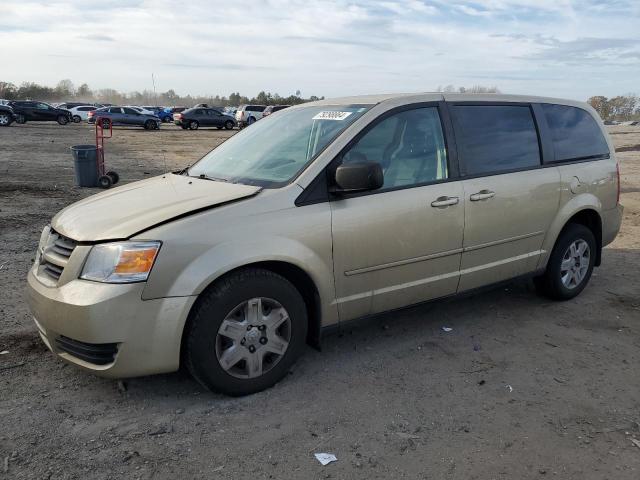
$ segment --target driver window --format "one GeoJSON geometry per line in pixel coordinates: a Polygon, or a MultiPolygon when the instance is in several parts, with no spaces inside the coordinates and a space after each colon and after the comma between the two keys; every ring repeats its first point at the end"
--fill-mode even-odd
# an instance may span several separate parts
{"type": "Polygon", "coordinates": [[[379,162],[384,173],[383,189],[405,186],[417,185],[446,179],[448,175],[447,158],[444,137],[437,107],[428,107],[400,112],[381,121],[365,134],[343,157],[343,163],[379,162]]]}
{"type": "Polygon", "coordinates": [[[134,115],[138,115],[139,113],[139,112],[131,108],[123,107],[123,110],[125,114],[134,115]]]}

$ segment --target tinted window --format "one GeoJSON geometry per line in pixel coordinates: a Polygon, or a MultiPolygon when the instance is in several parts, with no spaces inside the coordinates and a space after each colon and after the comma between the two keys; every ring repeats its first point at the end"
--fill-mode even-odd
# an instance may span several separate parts
{"type": "Polygon", "coordinates": [[[540,154],[537,134],[531,110],[528,106],[499,106],[495,105],[477,106],[463,106],[459,105],[451,107],[456,128],[456,141],[462,165],[463,172],[467,175],[476,175],[536,166],[540,164],[540,154]]]}
{"type": "Polygon", "coordinates": [[[199,109],[195,110],[194,114],[197,115],[204,115],[205,113],[206,112],[202,109],[199,109]]]}
{"type": "Polygon", "coordinates": [[[609,151],[606,141],[598,125],[594,119],[587,111],[575,107],[547,104],[543,104],[542,108],[551,131],[556,161],[562,161],[590,157],[608,155],[609,151]]]}
{"type": "Polygon", "coordinates": [[[437,107],[430,107],[400,112],[381,121],[365,134],[343,157],[343,163],[377,162],[381,164],[384,174],[384,188],[389,188],[427,183],[447,178],[447,158],[444,138],[437,107]]]}
{"type": "Polygon", "coordinates": [[[134,115],[136,115],[141,112],[131,108],[123,107],[123,110],[125,114],[134,115]]]}
{"type": "Polygon", "coordinates": [[[114,113],[118,114],[123,112],[122,111],[121,108],[117,107],[112,107],[108,109],[109,113],[114,113]]]}

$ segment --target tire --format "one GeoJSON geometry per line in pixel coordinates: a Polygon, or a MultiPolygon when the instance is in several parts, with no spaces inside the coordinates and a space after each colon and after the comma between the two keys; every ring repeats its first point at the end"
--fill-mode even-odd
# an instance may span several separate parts
{"type": "Polygon", "coordinates": [[[225,122],[225,129],[229,130],[233,129],[234,125],[234,124],[231,120],[225,122]]]}
{"type": "Polygon", "coordinates": [[[24,124],[27,122],[26,117],[22,114],[17,114],[16,117],[16,123],[20,124],[24,124]]]}
{"type": "Polygon", "coordinates": [[[191,130],[197,130],[199,127],[199,123],[196,121],[190,121],[188,125],[188,128],[191,130]]]}
{"type": "Polygon", "coordinates": [[[117,172],[113,171],[108,171],[106,174],[106,176],[110,177],[113,185],[117,184],[119,180],[119,176],[117,172]]]}
{"type": "Polygon", "coordinates": [[[107,175],[104,175],[99,177],[98,182],[99,186],[104,189],[107,189],[111,187],[113,183],[111,177],[107,175]]]}
{"type": "Polygon", "coordinates": [[[12,122],[12,118],[10,114],[4,112],[0,112],[0,127],[5,127],[10,126],[12,122]]]}
{"type": "Polygon", "coordinates": [[[251,124],[255,123],[256,119],[253,117],[249,117],[249,119],[247,121],[247,125],[253,125],[251,124]]]}
{"type": "Polygon", "coordinates": [[[57,118],[57,122],[61,125],[65,125],[69,123],[69,119],[67,116],[63,115],[59,115],[57,118]]]}
{"type": "Polygon", "coordinates": [[[155,121],[154,123],[153,120],[147,120],[146,122],[145,120],[144,126],[143,124],[144,129],[149,130],[155,129],[154,128],[155,121]]]}
{"type": "Polygon", "coordinates": [[[577,224],[568,224],[558,238],[550,256],[545,273],[541,276],[534,279],[534,284],[540,293],[555,300],[568,300],[575,297],[582,292],[588,283],[594,267],[597,250],[596,241],[592,231],[583,225],[577,224]],[[587,257],[579,251],[584,247],[587,257]]]}
{"type": "Polygon", "coordinates": [[[82,119],[81,118],[80,116],[76,115],[72,117],[73,122],[76,123],[80,123],[82,119]]]}
{"type": "Polygon", "coordinates": [[[268,270],[248,268],[234,272],[209,287],[199,298],[191,314],[184,336],[186,340],[185,359],[187,367],[194,378],[206,388],[233,396],[247,395],[269,388],[283,378],[304,349],[307,330],[307,316],[305,302],[296,288],[285,278],[268,270]],[[260,304],[265,310],[250,316],[250,305],[258,309],[260,304]],[[223,324],[234,327],[224,330],[233,333],[232,338],[222,334],[223,324]],[[267,327],[268,321],[281,323],[273,328],[267,327]],[[231,363],[223,367],[225,356],[232,358],[231,363]],[[238,354],[230,357],[229,352],[237,349],[238,354]],[[259,367],[250,375],[250,369],[252,365],[259,367]],[[266,311],[275,314],[271,319],[266,311]],[[251,359],[262,359],[259,363],[251,359]],[[274,353],[273,349],[282,353],[274,353]]]}

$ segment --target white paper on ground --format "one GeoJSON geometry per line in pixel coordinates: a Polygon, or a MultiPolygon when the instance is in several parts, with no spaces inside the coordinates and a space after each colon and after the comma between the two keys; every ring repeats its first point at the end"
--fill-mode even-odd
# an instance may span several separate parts
{"type": "Polygon", "coordinates": [[[337,461],[337,457],[333,454],[329,453],[318,453],[314,454],[316,458],[323,466],[329,464],[329,463],[337,461]]]}

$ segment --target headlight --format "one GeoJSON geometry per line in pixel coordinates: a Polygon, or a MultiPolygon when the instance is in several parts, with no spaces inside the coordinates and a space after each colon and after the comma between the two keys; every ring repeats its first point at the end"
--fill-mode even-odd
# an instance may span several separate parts
{"type": "Polygon", "coordinates": [[[146,281],[152,268],[161,243],[157,241],[147,242],[118,242],[95,245],[91,249],[80,278],[105,283],[126,283],[146,281]]]}

